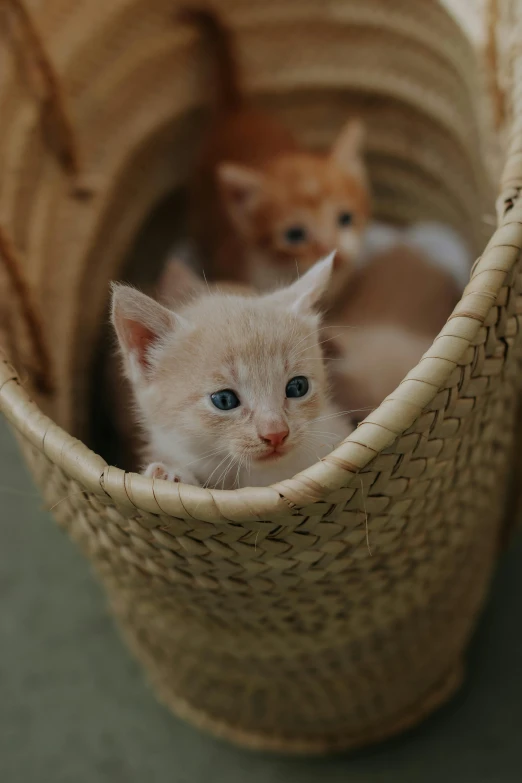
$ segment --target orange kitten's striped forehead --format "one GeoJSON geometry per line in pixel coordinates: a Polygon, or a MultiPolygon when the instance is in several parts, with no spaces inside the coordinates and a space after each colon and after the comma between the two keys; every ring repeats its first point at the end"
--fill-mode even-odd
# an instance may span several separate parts
{"type": "Polygon", "coordinates": [[[266,168],[265,172],[271,193],[275,199],[280,201],[280,206],[290,206],[293,202],[296,206],[307,207],[315,211],[327,200],[339,202],[347,201],[354,209],[359,207],[358,200],[361,196],[362,184],[362,177],[358,167],[354,167],[353,173],[342,171],[331,161],[323,156],[301,153],[300,154],[284,155],[274,159],[266,168]]]}

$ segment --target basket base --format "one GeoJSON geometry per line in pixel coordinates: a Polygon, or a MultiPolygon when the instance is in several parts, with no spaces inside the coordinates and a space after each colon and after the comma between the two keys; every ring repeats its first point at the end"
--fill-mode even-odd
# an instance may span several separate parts
{"type": "Polygon", "coordinates": [[[300,738],[251,732],[218,719],[207,713],[194,707],[185,700],[173,694],[166,694],[164,688],[157,688],[158,699],[179,717],[198,728],[208,732],[218,738],[250,750],[305,756],[319,755],[357,749],[389,739],[412,728],[421,722],[451,698],[461,686],[464,676],[464,667],[460,659],[446,676],[438,683],[417,703],[401,716],[396,717],[394,721],[379,725],[369,729],[363,734],[343,734],[300,738]]]}

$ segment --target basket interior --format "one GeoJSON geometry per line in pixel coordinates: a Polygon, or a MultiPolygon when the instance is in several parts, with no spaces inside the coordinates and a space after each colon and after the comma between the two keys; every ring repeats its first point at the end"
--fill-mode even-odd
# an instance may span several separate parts
{"type": "MultiPolygon", "coordinates": [[[[80,200],[42,135],[36,102],[24,85],[24,69],[12,55],[17,41],[8,40],[2,51],[5,116],[0,133],[0,149],[16,159],[16,176],[12,164],[2,193],[16,242],[26,252],[28,274],[40,297],[57,383],[57,394],[39,402],[59,425],[103,450],[103,434],[90,427],[97,404],[89,405],[96,382],[95,364],[100,350],[107,350],[106,312],[110,279],[124,278],[138,285],[155,277],[168,246],[184,233],[184,190],[208,115],[208,85],[204,75],[205,52],[192,32],[173,20],[171,4],[162,0],[88,4],[64,2],[45,14],[35,7],[35,18],[62,81],[82,159],[81,179],[91,193],[80,200]]],[[[315,1],[278,3],[273,0],[258,8],[246,0],[221,0],[217,5],[236,32],[245,87],[254,102],[279,116],[305,143],[314,148],[327,148],[349,115],[362,115],[368,127],[367,151],[376,217],[400,223],[422,218],[438,219],[457,227],[475,253],[479,251],[489,230],[481,218],[490,206],[491,193],[481,159],[481,139],[476,100],[478,92],[476,66],[471,46],[451,16],[434,0],[394,5],[382,0],[347,0],[326,4],[315,1]]]]}

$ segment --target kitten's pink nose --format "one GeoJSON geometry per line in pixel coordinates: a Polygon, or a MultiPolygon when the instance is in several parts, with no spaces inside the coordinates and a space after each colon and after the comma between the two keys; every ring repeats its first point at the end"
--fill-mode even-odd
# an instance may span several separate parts
{"type": "Polygon", "coordinates": [[[276,432],[269,433],[261,435],[260,436],[263,441],[268,444],[275,448],[282,444],[287,437],[289,433],[288,427],[286,429],[276,432]]]}

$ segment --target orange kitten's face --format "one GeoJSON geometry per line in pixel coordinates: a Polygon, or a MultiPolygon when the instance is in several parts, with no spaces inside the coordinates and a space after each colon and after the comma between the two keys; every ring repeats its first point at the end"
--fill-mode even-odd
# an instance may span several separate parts
{"type": "Polygon", "coordinates": [[[259,171],[235,164],[223,164],[218,172],[226,210],[244,245],[250,269],[250,282],[262,290],[292,279],[306,271],[319,258],[336,249],[339,270],[350,271],[357,260],[369,215],[370,206],[365,171],[360,152],[360,124],[348,123],[331,153],[327,155],[304,153],[285,154],[274,158],[259,171]]]}
{"type": "Polygon", "coordinates": [[[271,287],[275,281],[293,279],[297,274],[303,274],[315,261],[333,250],[337,250],[338,260],[346,267],[351,266],[357,259],[368,217],[369,207],[366,188],[358,179],[345,175],[328,159],[302,154],[275,160],[265,173],[266,183],[258,204],[252,215],[251,229],[246,237],[252,250],[265,264],[255,264],[253,282],[262,288],[271,287]]]}

